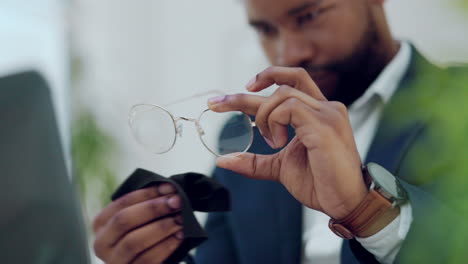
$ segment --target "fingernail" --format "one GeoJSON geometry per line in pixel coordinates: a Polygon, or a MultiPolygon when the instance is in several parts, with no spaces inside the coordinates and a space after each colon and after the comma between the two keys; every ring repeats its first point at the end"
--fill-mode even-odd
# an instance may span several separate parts
{"type": "Polygon", "coordinates": [[[170,208],[175,210],[176,209],[180,209],[182,206],[182,201],[179,195],[174,195],[167,200],[167,204],[170,208]]]}
{"type": "Polygon", "coordinates": [[[232,162],[236,162],[237,161],[242,160],[242,154],[240,155],[235,155],[237,156],[229,155],[225,155],[217,158],[216,161],[216,165],[222,168],[229,168],[230,164],[232,164],[232,162]]]}
{"type": "Polygon", "coordinates": [[[270,147],[274,149],[276,148],[276,146],[274,142],[266,137],[264,137],[265,140],[270,147]]]}
{"type": "Polygon", "coordinates": [[[272,130],[272,134],[273,140],[275,144],[276,147],[279,147],[281,145],[280,143],[282,136],[282,131],[281,127],[275,126],[273,126],[272,130]]]}
{"type": "Polygon", "coordinates": [[[173,185],[168,183],[163,183],[165,184],[162,184],[157,187],[158,191],[159,194],[163,196],[166,195],[173,193],[177,192],[176,191],[173,185]]]}
{"type": "Polygon", "coordinates": [[[184,237],[183,231],[180,231],[176,233],[175,236],[177,239],[182,240],[184,237]]]}
{"type": "Polygon", "coordinates": [[[246,86],[247,90],[251,90],[251,89],[253,85],[257,81],[258,77],[258,75],[257,75],[251,79],[247,84],[246,86]]]}
{"type": "Polygon", "coordinates": [[[245,152],[235,152],[233,153],[225,154],[221,156],[218,157],[217,160],[231,160],[237,158],[242,158],[243,154],[245,154],[245,152]]]}
{"type": "Polygon", "coordinates": [[[265,136],[263,134],[261,130],[259,130],[260,135],[264,138],[265,142],[272,148],[273,148],[274,150],[275,146],[274,142],[265,136]]]}
{"type": "Polygon", "coordinates": [[[233,152],[235,153],[231,153],[225,154],[219,157],[232,158],[241,156],[244,152],[233,152]]]}
{"type": "Polygon", "coordinates": [[[222,96],[219,96],[211,98],[208,99],[208,104],[211,105],[217,104],[222,102],[226,99],[226,95],[222,96]]]}
{"type": "Polygon", "coordinates": [[[179,214],[175,216],[174,219],[175,223],[179,225],[182,225],[183,223],[183,218],[181,214],[179,214]]]}

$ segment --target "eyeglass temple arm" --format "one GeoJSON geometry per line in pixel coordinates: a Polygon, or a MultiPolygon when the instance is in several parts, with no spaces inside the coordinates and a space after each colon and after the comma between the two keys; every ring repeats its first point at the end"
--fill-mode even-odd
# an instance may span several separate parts
{"type": "Polygon", "coordinates": [[[189,100],[195,98],[203,96],[212,94],[225,95],[226,93],[226,92],[219,90],[211,90],[195,94],[189,97],[183,98],[164,105],[164,106],[168,106],[184,102],[189,100]]]}

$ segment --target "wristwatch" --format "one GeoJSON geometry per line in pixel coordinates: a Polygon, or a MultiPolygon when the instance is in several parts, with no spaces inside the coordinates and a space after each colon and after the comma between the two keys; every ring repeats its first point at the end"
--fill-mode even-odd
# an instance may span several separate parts
{"type": "Polygon", "coordinates": [[[375,233],[383,228],[399,215],[400,206],[408,201],[408,197],[406,192],[402,187],[398,180],[389,172],[381,166],[375,163],[371,163],[363,167],[363,174],[364,180],[369,189],[368,193],[360,204],[347,216],[341,219],[330,219],[329,224],[329,228],[337,235],[345,239],[352,239],[355,237],[366,237],[375,233]]]}

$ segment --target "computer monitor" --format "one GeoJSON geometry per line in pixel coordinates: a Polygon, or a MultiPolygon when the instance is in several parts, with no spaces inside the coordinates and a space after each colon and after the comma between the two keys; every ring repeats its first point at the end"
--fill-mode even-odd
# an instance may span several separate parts
{"type": "Polygon", "coordinates": [[[68,176],[49,88],[45,80],[37,72],[31,71],[0,78],[0,263],[48,264],[52,263],[63,264],[84,264],[89,263],[88,249],[85,229],[77,196],[68,176]]]}

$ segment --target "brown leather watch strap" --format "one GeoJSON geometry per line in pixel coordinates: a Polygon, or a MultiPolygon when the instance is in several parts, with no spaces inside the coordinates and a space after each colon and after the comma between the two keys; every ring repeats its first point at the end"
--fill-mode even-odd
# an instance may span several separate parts
{"type": "Polygon", "coordinates": [[[362,237],[367,237],[379,231],[399,215],[399,207],[393,207],[392,203],[375,190],[372,188],[363,200],[349,215],[342,219],[334,220],[336,219],[330,219],[329,226],[332,231],[339,236],[346,239],[351,239],[355,236],[362,237]]]}

